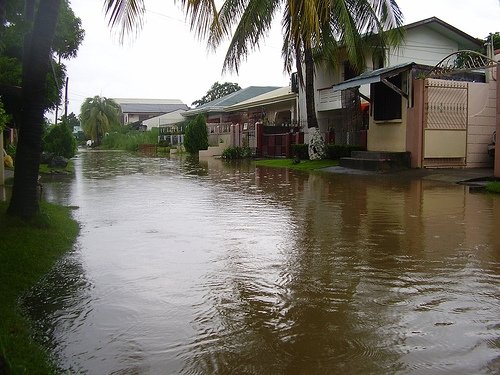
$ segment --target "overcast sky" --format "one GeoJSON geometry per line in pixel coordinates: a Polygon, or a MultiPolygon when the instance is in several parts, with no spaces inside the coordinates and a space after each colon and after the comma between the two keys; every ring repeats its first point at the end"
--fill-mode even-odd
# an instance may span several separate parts
{"type": "MultiPolygon", "coordinates": [[[[177,1],[171,0],[145,0],[147,10],[144,27],[135,39],[130,39],[122,45],[106,23],[102,6],[104,0],[71,0],[71,6],[77,16],[81,18],[86,35],[76,58],[66,62],[69,79],[69,111],[79,115],[81,104],[85,98],[97,95],[113,98],[142,98],[179,99],[189,106],[205,94],[214,82],[236,82],[243,88],[250,86],[286,86],[289,82],[289,76],[283,73],[283,63],[281,57],[281,30],[278,21],[268,37],[260,46],[260,50],[253,53],[241,65],[239,74],[221,74],[225,50],[224,46],[216,53],[207,50],[205,42],[197,39],[186,23],[177,1]]],[[[475,37],[484,38],[491,32],[500,31],[500,0],[397,0],[404,14],[405,24],[435,16],[475,37]]]]}

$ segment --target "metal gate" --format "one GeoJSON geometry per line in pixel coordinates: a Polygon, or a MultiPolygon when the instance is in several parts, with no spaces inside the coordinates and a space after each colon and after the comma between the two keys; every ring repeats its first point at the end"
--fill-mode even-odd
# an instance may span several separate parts
{"type": "Polygon", "coordinates": [[[442,167],[465,166],[466,162],[467,143],[468,93],[468,86],[466,82],[462,82],[433,79],[426,79],[424,95],[425,101],[424,113],[423,142],[423,167],[442,167]]]}

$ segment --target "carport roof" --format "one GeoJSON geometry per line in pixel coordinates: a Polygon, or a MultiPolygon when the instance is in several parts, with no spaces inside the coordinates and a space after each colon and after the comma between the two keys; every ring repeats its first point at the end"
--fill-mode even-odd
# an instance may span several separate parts
{"type": "Polygon", "coordinates": [[[355,77],[332,86],[333,91],[339,91],[359,86],[365,85],[382,81],[382,79],[396,75],[404,71],[410,70],[413,66],[417,65],[413,62],[405,63],[389,67],[382,68],[367,72],[355,77]]]}

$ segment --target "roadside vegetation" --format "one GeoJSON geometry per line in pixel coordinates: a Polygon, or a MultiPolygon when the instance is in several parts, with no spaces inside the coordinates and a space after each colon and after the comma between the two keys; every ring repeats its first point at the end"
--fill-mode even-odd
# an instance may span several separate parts
{"type": "Polygon", "coordinates": [[[71,249],[79,230],[78,224],[72,219],[69,208],[59,206],[41,202],[41,212],[27,221],[6,215],[7,202],[0,202],[0,294],[2,298],[0,305],[0,367],[0,373],[17,374],[49,374],[55,372],[46,349],[38,343],[33,340],[30,323],[20,310],[19,301],[23,294],[32,287],[48,272],[62,255],[71,249]]]}
{"type": "Polygon", "coordinates": [[[322,159],[324,160],[307,160],[285,159],[268,159],[266,160],[258,160],[255,162],[256,166],[268,167],[283,168],[293,169],[297,170],[310,171],[338,165],[338,160],[322,159]]]}
{"type": "Polygon", "coordinates": [[[195,154],[199,151],[208,149],[208,132],[206,123],[205,119],[203,115],[199,114],[192,120],[188,124],[185,131],[184,142],[184,146],[187,152],[191,154],[195,154]]]}
{"type": "Polygon", "coordinates": [[[70,159],[65,167],[53,166],[52,166],[48,164],[40,164],[39,169],[39,174],[42,175],[67,175],[69,176],[74,174],[74,162],[70,159]]]}
{"type": "Polygon", "coordinates": [[[495,181],[487,183],[485,188],[487,192],[498,194],[500,194],[500,181],[495,181]]]}
{"type": "Polygon", "coordinates": [[[114,150],[136,151],[139,149],[139,145],[144,144],[158,144],[158,129],[154,128],[150,131],[138,131],[126,126],[121,126],[114,129],[103,137],[100,147],[101,149],[114,150]]]}

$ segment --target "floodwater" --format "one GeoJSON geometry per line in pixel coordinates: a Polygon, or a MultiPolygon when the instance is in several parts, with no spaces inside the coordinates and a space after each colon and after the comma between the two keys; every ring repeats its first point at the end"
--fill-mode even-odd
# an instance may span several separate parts
{"type": "Polygon", "coordinates": [[[470,192],[466,186],[393,176],[371,176],[305,173],[255,167],[252,163],[228,165],[220,161],[138,157],[118,152],[82,152],[76,160],[76,179],[44,183],[47,200],[77,207],[73,214],[81,224],[81,232],[74,249],[22,302],[35,323],[38,337],[50,348],[62,373],[95,374],[498,374],[500,370],[500,197],[470,192]]]}

